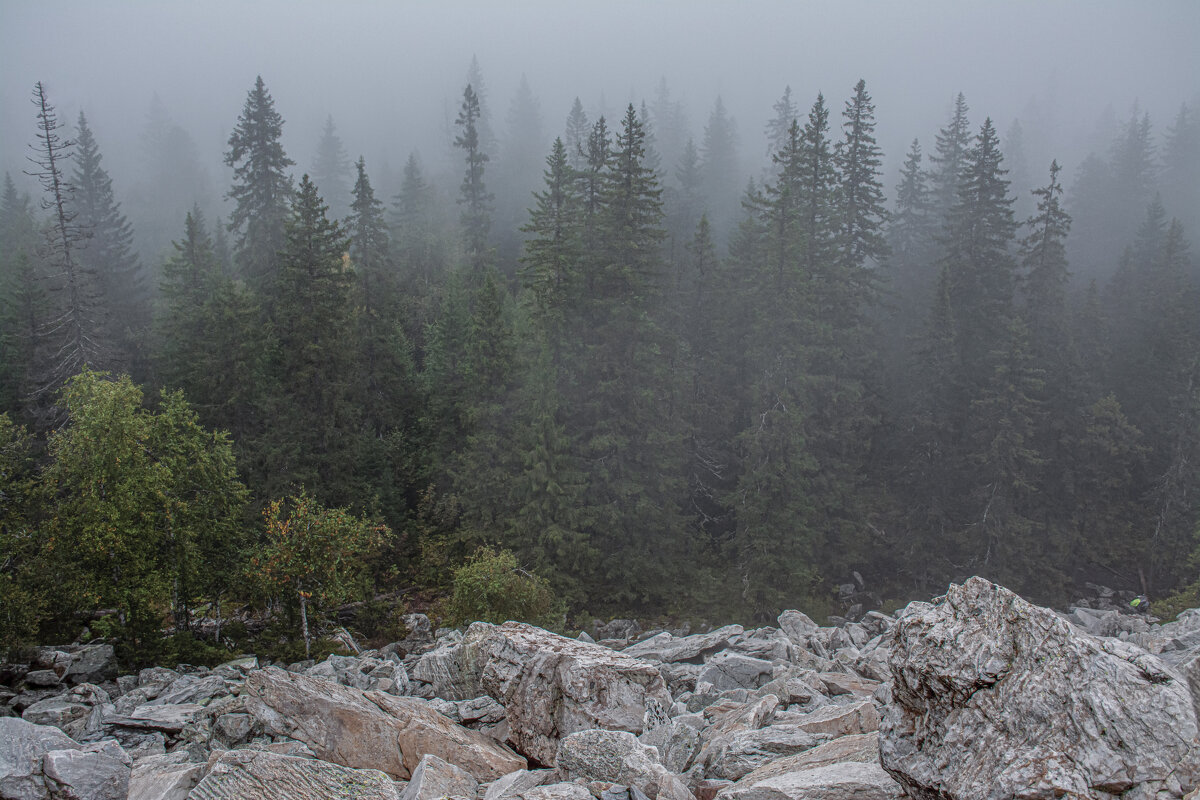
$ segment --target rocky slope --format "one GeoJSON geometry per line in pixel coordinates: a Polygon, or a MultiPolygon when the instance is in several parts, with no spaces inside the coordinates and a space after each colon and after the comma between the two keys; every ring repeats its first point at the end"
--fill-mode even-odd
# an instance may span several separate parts
{"type": "Polygon", "coordinates": [[[1067,616],[1031,605],[1002,587],[975,577],[930,603],[914,603],[893,617],[874,612],[838,627],[821,627],[798,611],[783,612],[776,627],[747,630],[735,625],[700,634],[641,632],[633,621],[615,621],[573,641],[518,622],[433,633],[420,615],[409,619],[410,638],[373,652],[281,668],[242,658],[212,669],[158,667],[118,678],[107,645],[39,649],[30,664],[0,664],[0,796],[1,799],[212,800],[219,798],[388,798],[394,800],[717,800],[1066,798],[1191,798],[1200,796],[1200,610],[1161,627],[1114,610],[1074,609],[1067,616]]]}

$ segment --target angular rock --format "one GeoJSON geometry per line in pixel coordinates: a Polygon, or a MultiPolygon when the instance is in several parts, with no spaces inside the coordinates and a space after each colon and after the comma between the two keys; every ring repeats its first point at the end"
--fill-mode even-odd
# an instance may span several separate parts
{"type": "Polygon", "coordinates": [[[460,767],[479,780],[491,780],[526,766],[525,760],[491,738],[456,725],[416,699],[354,689],[271,667],[249,675],[242,693],[247,712],[268,735],[289,737],[306,743],[320,759],[353,768],[378,769],[398,779],[408,779],[423,755],[428,752],[460,767]]]}
{"type": "Polygon", "coordinates": [[[553,774],[553,770],[536,770],[532,771],[523,769],[511,773],[496,780],[489,785],[482,800],[500,800],[522,794],[528,790],[544,784],[553,774]]]}
{"type": "Polygon", "coordinates": [[[635,735],[664,722],[672,702],[660,673],[649,664],[601,646],[568,639],[523,623],[508,622],[491,630],[479,646],[483,689],[506,708],[510,742],[521,752],[543,764],[554,764],[559,739],[580,730],[601,729],[628,732],[635,735]]]}
{"type": "Polygon", "coordinates": [[[555,766],[559,774],[566,780],[598,781],[616,783],[636,787],[652,800],[685,800],[691,796],[680,780],[665,769],[659,761],[656,750],[640,743],[633,734],[625,731],[587,730],[571,734],[561,741],[555,766]]]}
{"type": "Polygon", "coordinates": [[[669,633],[665,632],[627,647],[621,653],[637,658],[651,659],[668,663],[689,662],[699,663],[706,657],[728,647],[730,639],[743,633],[743,628],[739,625],[729,625],[707,633],[675,638],[669,633]]]}
{"type": "Polygon", "coordinates": [[[902,613],[891,633],[892,702],[881,724],[881,761],[914,798],[1037,797],[1119,795],[1136,787],[1140,796],[1152,797],[1159,787],[1176,797],[1170,781],[1189,787],[1200,775],[1197,717],[1188,690],[1153,656],[1121,641],[1089,637],[1049,610],[1030,604],[1004,588],[976,576],[933,603],[913,603],[902,613]]]}
{"type": "Polygon", "coordinates": [[[72,683],[96,683],[115,677],[117,672],[117,664],[113,646],[104,644],[74,646],[70,648],[71,659],[63,678],[72,683]]]}
{"type": "Polygon", "coordinates": [[[779,627],[794,644],[804,647],[809,636],[816,632],[819,627],[813,620],[803,613],[795,610],[785,610],[778,617],[779,627]]]}
{"type": "Polygon", "coordinates": [[[69,749],[77,749],[81,746],[56,728],[31,723],[15,717],[0,717],[0,798],[18,798],[22,800],[40,800],[49,796],[43,778],[43,759],[47,752],[69,749]]]}
{"type": "Polygon", "coordinates": [[[879,752],[878,735],[873,733],[843,736],[826,742],[806,751],[765,763],[744,776],[737,782],[742,786],[751,786],[766,780],[791,772],[796,772],[839,763],[852,762],[879,764],[879,752]]]}
{"type": "Polygon", "coordinates": [[[186,675],[179,678],[161,690],[156,697],[149,701],[146,705],[174,705],[197,704],[206,705],[213,699],[229,695],[230,692],[225,680],[216,675],[198,676],[186,675]]]}
{"type": "Polygon", "coordinates": [[[446,638],[439,641],[437,647],[421,655],[409,673],[411,678],[430,685],[435,696],[445,700],[456,701],[474,698],[481,694],[479,682],[481,666],[477,659],[479,642],[488,636],[494,626],[478,622],[471,625],[466,636],[460,639],[446,638]]]}
{"type": "Polygon", "coordinates": [[[129,791],[130,765],[102,752],[85,752],[75,749],[49,751],[44,755],[43,772],[48,782],[53,783],[52,795],[63,800],[127,800],[129,791]]]}
{"type": "Polygon", "coordinates": [[[215,762],[206,776],[189,792],[188,800],[335,800],[399,800],[394,782],[380,771],[352,769],[317,760],[287,756],[256,750],[233,750],[224,752],[215,762]]]}
{"type": "Polygon", "coordinates": [[[456,704],[457,713],[463,724],[476,723],[490,725],[498,723],[506,718],[506,710],[493,698],[485,695],[474,699],[461,701],[456,704]]]}
{"type": "Polygon", "coordinates": [[[667,724],[659,726],[644,733],[639,737],[639,741],[658,750],[660,762],[671,772],[678,774],[685,772],[691,765],[694,758],[700,747],[700,739],[697,728],[676,719],[667,724]]]}
{"type": "Polygon", "coordinates": [[[696,679],[698,683],[702,681],[710,683],[719,691],[738,688],[752,690],[760,687],[772,679],[774,667],[772,661],[726,651],[715,655],[707,662],[705,668],[696,679]]]}
{"type": "Polygon", "coordinates": [[[814,734],[822,734],[832,738],[849,735],[869,733],[880,729],[880,715],[871,701],[861,701],[848,705],[828,705],[806,714],[794,723],[801,729],[814,734]]]}
{"type": "Polygon", "coordinates": [[[28,672],[24,677],[25,683],[29,686],[41,688],[46,688],[59,686],[62,682],[62,679],[58,673],[50,668],[45,670],[36,670],[28,672]]]}
{"type": "Polygon", "coordinates": [[[434,800],[445,797],[467,798],[474,800],[478,783],[470,774],[436,756],[427,754],[421,758],[401,796],[401,800],[434,800]]]}
{"type": "Polygon", "coordinates": [[[172,705],[140,705],[127,715],[106,714],[104,720],[106,724],[137,730],[150,730],[161,731],[168,734],[178,734],[188,725],[194,722],[198,715],[204,711],[204,706],[193,703],[172,705]]]}
{"type": "Polygon", "coordinates": [[[881,681],[861,678],[840,673],[818,673],[815,677],[824,687],[828,696],[833,697],[844,695],[853,695],[859,697],[871,697],[881,681]]]}
{"type": "Polygon", "coordinates": [[[704,773],[706,777],[736,781],[757,768],[776,760],[812,749],[822,742],[826,737],[808,732],[796,725],[772,725],[758,730],[738,731],[715,740],[706,750],[704,764],[704,773]]]}
{"type": "Polygon", "coordinates": [[[167,754],[147,757],[134,766],[129,781],[128,800],[186,800],[191,790],[201,778],[205,765],[184,760],[174,754],[167,754]]]}
{"type": "Polygon", "coordinates": [[[595,800],[592,794],[586,787],[573,783],[556,783],[531,788],[515,796],[521,800],[595,800]]]}
{"type": "Polygon", "coordinates": [[[729,800],[900,800],[903,796],[900,785],[877,764],[846,762],[788,773],[748,786],[738,784],[721,792],[717,797],[729,800]]]}

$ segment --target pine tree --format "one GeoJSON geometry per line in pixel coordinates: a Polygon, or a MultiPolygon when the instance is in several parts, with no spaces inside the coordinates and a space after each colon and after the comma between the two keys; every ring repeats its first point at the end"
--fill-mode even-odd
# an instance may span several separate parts
{"type": "MultiPolygon", "coordinates": [[[[887,243],[890,254],[887,263],[890,286],[895,305],[888,327],[894,334],[884,346],[893,353],[903,353],[918,333],[919,321],[925,317],[933,300],[938,274],[936,262],[935,221],[932,214],[930,190],[926,173],[922,168],[922,153],[919,141],[914,139],[905,158],[896,189],[896,199],[887,230],[887,243]]],[[[900,365],[898,359],[891,359],[893,364],[900,365]]]]}
{"type": "Polygon", "coordinates": [[[465,152],[466,168],[458,202],[463,208],[461,217],[467,260],[476,274],[481,274],[489,260],[488,236],[491,225],[491,204],[494,197],[487,190],[483,177],[489,157],[482,147],[478,125],[481,113],[479,99],[469,83],[464,89],[462,106],[455,124],[461,129],[454,141],[454,145],[465,152]]]}
{"type": "Polygon", "coordinates": [[[1047,185],[1032,192],[1037,200],[1037,213],[1025,223],[1031,232],[1022,240],[1022,288],[1024,316],[1030,335],[1031,354],[1049,377],[1065,374],[1067,364],[1062,362],[1068,343],[1067,318],[1067,292],[1070,276],[1066,255],[1066,241],[1072,220],[1060,203],[1064,187],[1057,181],[1061,168],[1055,160],[1050,167],[1050,179],[1047,185]]]}
{"type": "Polygon", "coordinates": [[[13,417],[21,406],[22,392],[34,363],[34,347],[38,330],[45,313],[45,295],[36,271],[38,231],[29,197],[18,193],[11,176],[6,173],[3,193],[0,197],[0,413],[10,412],[13,417]]]}
{"type": "Polygon", "coordinates": [[[312,166],[312,178],[322,197],[329,203],[331,217],[336,220],[343,220],[349,215],[351,190],[348,179],[354,168],[343,143],[336,131],[332,115],[328,115],[317,147],[312,166]]]}
{"type": "Polygon", "coordinates": [[[127,363],[149,317],[149,295],[138,259],[133,249],[133,231],[114,196],[111,179],[101,163],[99,148],[82,111],[78,120],[77,150],[75,160],[73,208],[77,225],[89,234],[78,255],[81,268],[97,277],[112,327],[108,337],[121,354],[118,359],[127,363]]]}
{"type": "Polygon", "coordinates": [[[1160,181],[1163,200],[1173,217],[1179,218],[1187,230],[1200,230],[1200,120],[1197,120],[1195,110],[1183,104],[1180,109],[1171,127],[1167,132],[1162,154],[1162,173],[1160,181]]]}
{"type": "Polygon", "coordinates": [[[833,267],[836,230],[836,189],[838,182],[832,148],[829,138],[828,111],[822,94],[818,94],[799,138],[802,153],[801,176],[798,188],[802,222],[803,242],[803,266],[812,275],[829,272],[833,267]]]}
{"type": "Polygon", "coordinates": [[[497,244],[500,268],[507,275],[514,271],[520,248],[520,228],[530,196],[537,187],[541,164],[544,158],[546,142],[540,105],[523,74],[508,111],[506,136],[497,163],[494,185],[496,190],[496,227],[499,234],[497,244]]]}
{"type": "Polygon", "coordinates": [[[283,119],[275,109],[273,100],[260,75],[250,92],[236,126],[228,141],[229,150],[225,154],[225,163],[234,169],[234,184],[226,196],[236,203],[229,219],[229,230],[237,234],[235,254],[240,273],[252,287],[260,291],[269,291],[274,287],[277,269],[277,254],[285,243],[284,228],[290,212],[289,204],[293,194],[292,180],[285,170],[295,163],[286,155],[281,143],[283,119]]]}

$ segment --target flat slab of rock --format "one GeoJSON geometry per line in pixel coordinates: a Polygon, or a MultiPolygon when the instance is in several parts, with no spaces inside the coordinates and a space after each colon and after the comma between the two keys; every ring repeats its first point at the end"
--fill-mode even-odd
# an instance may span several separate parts
{"type": "Polygon", "coordinates": [[[105,715],[104,723],[125,728],[161,731],[165,733],[178,733],[194,721],[197,715],[204,711],[204,706],[194,703],[158,705],[140,705],[127,715],[105,715]]]}
{"type": "Polygon", "coordinates": [[[842,736],[868,733],[878,731],[880,724],[880,715],[871,701],[862,701],[848,705],[827,705],[800,717],[795,724],[803,730],[815,734],[822,734],[834,738],[842,736]]]}
{"type": "Polygon", "coordinates": [[[1155,657],[1125,642],[1088,636],[1050,610],[1036,607],[1004,588],[977,577],[950,588],[946,596],[932,603],[910,603],[891,631],[892,699],[881,724],[881,763],[914,798],[946,800],[992,797],[1088,797],[1120,794],[1137,787],[1139,797],[1154,797],[1159,788],[1176,797],[1200,781],[1200,746],[1196,716],[1188,689],[1155,657]]]}
{"type": "Polygon", "coordinates": [[[249,675],[242,693],[248,714],[271,736],[286,736],[306,743],[319,759],[355,769],[378,769],[398,779],[408,780],[424,754],[430,753],[460,767],[480,781],[490,781],[527,766],[525,760],[490,737],[461,727],[414,698],[392,696],[381,692],[365,692],[320,679],[269,668],[249,675]]]}
{"type": "Polygon", "coordinates": [[[667,663],[692,662],[699,663],[707,656],[728,647],[732,637],[741,635],[744,631],[742,625],[729,625],[707,633],[681,637],[674,637],[666,632],[629,646],[620,652],[631,657],[657,660],[667,663]]]}
{"type": "Polygon", "coordinates": [[[729,800],[899,800],[904,797],[900,785],[877,764],[854,762],[846,762],[788,773],[748,786],[736,785],[722,791],[717,797],[729,800]]]}
{"type": "Polygon", "coordinates": [[[357,770],[317,760],[287,756],[256,750],[226,751],[213,765],[209,772],[188,795],[188,800],[342,800],[399,800],[394,782],[384,773],[373,770],[357,770]]]}
{"type": "Polygon", "coordinates": [[[574,732],[592,729],[625,731],[636,735],[664,721],[672,701],[660,673],[650,664],[601,646],[562,637],[533,626],[514,622],[508,622],[491,630],[480,646],[482,689],[506,708],[510,742],[522,753],[542,764],[554,764],[560,739],[574,732]]]}
{"type": "Polygon", "coordinates": [[[467,772],[435,756],[426,754],[413,772],[411,779],[401,795],[401,800],[434,800],[445,797],[475,798],[478,782],[467,772]]]}
{"type": "Polygon", "coordinates": [[[774,664],[768,660],[729,651],[723,651],[712,657],[706,664],[696,680],[710,683],[719,691],[740,688],[751,690],[759,688],[771,680],[773,676],[774,664]]]}

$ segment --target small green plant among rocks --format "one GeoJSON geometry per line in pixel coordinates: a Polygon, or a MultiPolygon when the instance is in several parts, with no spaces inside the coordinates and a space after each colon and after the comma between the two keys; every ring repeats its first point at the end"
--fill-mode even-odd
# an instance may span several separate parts
{"type": "Polygon", "coordinates": [[[547,627],[561,627],[562,604],[555,596],[546,579],[522,568],[511,550],[480,546],[466,562],[454,571],[451,596],[446,603],[446,615],[448,623],[458,626],[474,621],[484,621],[498,624],[508,620],[524,621],[547,627]]]}

